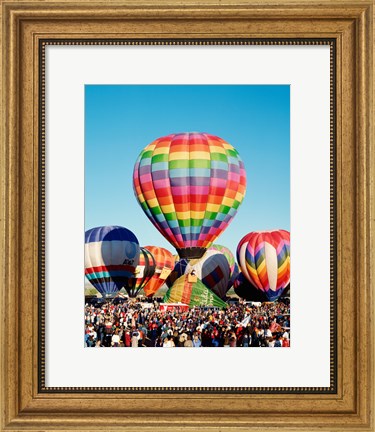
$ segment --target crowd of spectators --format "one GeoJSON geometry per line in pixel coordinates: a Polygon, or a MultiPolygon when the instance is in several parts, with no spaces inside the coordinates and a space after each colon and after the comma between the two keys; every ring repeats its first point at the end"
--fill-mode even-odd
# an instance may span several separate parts
{"type": "Polygon", "coordinates": [[[138,303],[131,300],[116,304],[109,302],[99,305],[85,304],[85,347],[243,347],[288,347],[290,343],[290,309],[288,304],[282,302],[264,303],[259,306],[251,306],[242,302],[229,306],[226,310],[210,307],[195,307],[185,311],[180,311],[178,307],[171,311],[160,311],[158,302],[150,303],[138,303]]]}

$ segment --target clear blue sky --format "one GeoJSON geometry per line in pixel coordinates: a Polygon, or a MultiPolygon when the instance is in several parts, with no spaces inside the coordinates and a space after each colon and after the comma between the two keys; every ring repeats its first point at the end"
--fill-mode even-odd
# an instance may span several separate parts
{"type": "Polygon", "coordinates": [[[134,195],[132,185],[132,175],[134,163],[141,150],[156,138],[172,133],[195,131],[211,133],[225,139],[237,149],[243,159],[247,175],[247,190],[245,198],[235,217],[225,232],[215,242],[227,246],[234,253],[241,238],[250,231],[279,228],[290,230],[290,87],[286,85],[86,85],[85,90],[85,229],[103,225],[122,225],[133,231],[141,245],[155,245],[165,247],[175,254],[175,250],[153,226],[141,209],[134,195]]]}

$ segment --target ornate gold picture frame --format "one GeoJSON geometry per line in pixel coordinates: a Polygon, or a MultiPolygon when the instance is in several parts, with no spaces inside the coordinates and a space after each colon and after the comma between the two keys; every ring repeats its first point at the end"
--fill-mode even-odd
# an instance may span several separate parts
{"type": "Polygon", "coordinates": [[[215,0],[176,2],[160,0],[156,2],[57,2],[48,1],[2,1],[3,36],[2,41],[3,91],[1,172],[3,233],[1,248],[3,276],[1,352],[2,370],[2,430],[108,429],[143,430],[274,430],[284,428],[290,430],[374,430],[374,356],[373,239],[374,189],[372,56],[373,52],[373,1],[354,2],[266,2],[260,5],[250,0],[224,4],[215,0]],[[331,106],[332,171],[331,180],[334,185],[331,210],[334,221],[332,266],[331,319],[331,385],[328,390],[306,388],[295,391],[263,388],[233,391],[170,388],[165,392],[141,387],[125,391],[115,388],[95,389],[73,392],[68,389],[46,389],[44,385],[44,295],[44,213],[44,140],[45,136],[43,51],[46,44],[106,44],[121,41],[144,43],[166,39],[173,43],[193,43],[206,40],[229,41],[251,40],[255,43],[328,43],[331,47],[331,91],[334,102],[331,106]]]}

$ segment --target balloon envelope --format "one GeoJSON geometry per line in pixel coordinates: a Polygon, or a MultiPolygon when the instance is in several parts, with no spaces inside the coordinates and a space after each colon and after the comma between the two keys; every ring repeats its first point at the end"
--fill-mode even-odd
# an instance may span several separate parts
{"type": "Polygon", "coordinates": [[[241,298],[249,301],[266,302],[269,300],[264,292],[258,289],[253,285],[244,277],[243,273],[239,273],[233,284],[235,293],[241,298]]]}
{"type": "Polygon", "coordinates": [[[174,258],[171,252],[162,247],[150,246],[144,246],[152,255],[155,261],[155,270],[153,275],[144,287],[143,289],[146,295],[147,296],[151,296],[157,292],[162,286],[171,272],[174,266],[174,258]]]}
{"type": "Polygon", "coordinates": [[[229,279],[227,287],[227,292],[233,285],[233,283],[239,273],[239,269],[237,263],[235,262],[235,258],[231,251],[226,247],[218,244],[212,244],[208,250],[215,250],[220,252],[225,255],[226,259],[227,258],[230,269],[230,272],[229,279]]]}
{"type": "Polygon", "coordinates": [[[234,266],[233,271],[228,282],[228,286],[227,291],[233,286],[235,281],[239,275],[240,273],[239,267],[237,263],[235,263],[234,266]]]}
{"type": "Polygon", "coordinates": [[[230,269],[228,261],[225,255],[217,250],[212,249],[206,251],[202,258],[198,259],[190,260],[185,270],[185,274],[190,274],[193,270],[195,274],[203,283],[203,284],[221,298],[224,298],[228,288],[228,284],[230,277],[230,269]]]}
{"type": "Polygon", "coordinates": [[[230,269],[230,275],[232,276],[235,266],[235,259],[232,253],[227,247],[217,244],[213,244],[207,249],[217,251],[223,254],[227,259],[230,269]]]}
{"type": "Polygon", "coordinates": [[[139,244],[135,235],[129,230],[120,226],[104,226],[88,230],[85,234],[85,275],[92,285],[105,297],[115,296],[120,289],[128,284],[129,279],[133,277],[139,258],[139,244]]]}
{"type": "Polygon", "coordinates": [[[269,301],[277,300],[290,281],[290,233],[285,230],[274,230],[276,231],[252,232],[246,235],[240,242],[237,249],[237,259],[242,272],[248,281],[259,290],[264,293],[269,301]]]}
{"type": "Polygon", "coordinates": [[[246,185],[246,176],[243,162],[234,147],[219,137],[205,133],[194,132],[174,134],[159,138],[147,146],[140,154],[135,164],[133,176],[133,183],[135,195],[143,210],[154,225],[177,250],[181,258],[199,258],[212,243],[226,228],[236,213],[244,197],[246,185]]]}
{"type": "Polygon", "coordinates": [[[185,259],[182,259],[176,263],[167,283],[168,287],[172,286],[175,281],[184,274],[194,273],[204,284],[208,288],[221,298],[224,298],[226,293],[230,287],[229,286],[230,275],[231,273],[230,266],[226,255],[214,248],[210,248],[205,253],[202,258],[189,260],[185,259]]]}
{"type": "Polygon", "coordinates": [[[135,297],[141,289],[143,289],[150,280],[155,273],[156,265],[155,260],[151,252],[141,246],[140,251],[139,262],[135,270],[135,276],[129,282],[128,287],[125,287],[130,297],[135,297]]]}
{"type": "Polygon", "coordinates": [[[189,282],[189,275],[184,275],[179,278],[167,292],[162,302],[169,303],[182,303],[187,304],[191,307],[196,306],[213,306],[221,308],[224,308],[228,305],[210,290],[198,279],[194,282],[189,282]]]}
{"type": "Polygon", "coordinates": [[[189,260],[185,258],[183,258],[176,261],[175,262],[174,267],[172,271],[168,277],[166,281],[167,286],[170,288],[178,278],[185,274],[187,266],[188,266],[189,260]]]}

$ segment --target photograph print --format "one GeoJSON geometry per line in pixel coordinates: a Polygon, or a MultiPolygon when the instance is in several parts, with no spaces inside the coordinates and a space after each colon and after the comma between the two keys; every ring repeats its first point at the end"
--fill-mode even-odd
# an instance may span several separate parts
{"type": "Polygon", "coordinates": [[[84,346],[94,348],[287,348],[291,346],[290,283],[290,85],[85,85],[85,183],[84,346]]]}

